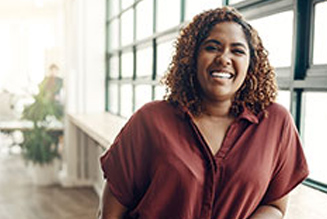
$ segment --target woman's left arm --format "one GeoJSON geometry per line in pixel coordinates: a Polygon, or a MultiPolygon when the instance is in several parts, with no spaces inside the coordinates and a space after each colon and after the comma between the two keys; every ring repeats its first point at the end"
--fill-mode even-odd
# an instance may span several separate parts
{"type": "Polygon", "coordinates": [[[286,211],[288,203],[288,195],[285,195],[285,196],[275,201],[268,203],[269,204],[259,206],[257,210],[254,213],[249,219],[268,219],[266,218],[273,219],[280,219],[284,218],[286,211]]]}

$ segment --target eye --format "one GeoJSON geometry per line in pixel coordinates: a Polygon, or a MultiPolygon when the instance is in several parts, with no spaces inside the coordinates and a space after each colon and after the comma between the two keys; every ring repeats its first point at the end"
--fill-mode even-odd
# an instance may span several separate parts
{"type": "Polygon", "coordinates": [[[215,45],[206,45],[204,48],[205,51],[211,52],[220,51],[221,49],[219,46],[215,45]]]}
{"type": "Polygon", "coordinates": [[[234,49],[233,52],[240,55],[245,55],[246,53],[244,50],[240,49],[234,49]]]}
{"type": "Polygon", "coordinates": [[[212,51],[217,50],[217,47],[210,45],[207,46],[206,45],[204,49],[207,51],[212,51]]]}

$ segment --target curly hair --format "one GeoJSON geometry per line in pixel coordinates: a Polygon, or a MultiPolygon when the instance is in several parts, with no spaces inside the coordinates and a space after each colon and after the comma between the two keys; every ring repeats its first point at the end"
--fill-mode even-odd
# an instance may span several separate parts
{"type": "Polygon", "coordinates": [[[235,22],[241,26],[250,49],[250,63],[246,77],[240,88],[234,96],[230,110],[230,115],[237,116],[242,113],[245,106],[256,115],[263,111],[266,116],[265,108],[275,101],[277,93],[277,87],[275,73],[267,58],[268,54],[267,50],[263,46],[262,42],[257,32],[251,25],[246,22],[242,16],[236,9],[229,7],[224,7],[206,11],[194,17],[191,23],[181,30],[181,32],[175,43],[175,53],[166,73],[161,82],[166,86],[166,94],[164,98],[171,103],[185,107],[194,115],[200,115],[203,111],[202,99],[200,93],[200,85],[197,78],[197,64],[196,62],[199,48],[201,44],[208,36],[212,28],[217,24],[223,22],[235,22]]]}

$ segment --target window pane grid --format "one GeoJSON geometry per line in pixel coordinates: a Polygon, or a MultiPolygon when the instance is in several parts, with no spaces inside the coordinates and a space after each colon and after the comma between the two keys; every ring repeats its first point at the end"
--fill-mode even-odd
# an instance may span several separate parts
{"type": "MultiPolygon", "coordinates": [[[[227,2],[220,0],[205,0],[201,1],[185,0],[107,0],[112,7],[107,9],[107,41],[108,57],[107,61],[109,81],[107,89],[108,104],[107,109],[111,112],[127,118],[144,104],[152,100],[162,100],[165,90],[158,82],[167,70],[174,50],[173,44],[175,39],[168,39],[170,35],[178,33],[181,22],[189,22],[195,14],[207,9],[220,6],[227,2]]],[[[327,35],[325,26],[327,11],[327,2],[323,1],[313,5],[316,1],[310,1],[313,6],[314,12],[312,22],[312,32],[307,40],[311,42],[310,66],[304,70],[306,77],[294,79],[296,64],[293,56],[299,52],[294,45],[299,33],[293,32],[296,28],[298,17],[293,10],[300,6],[293,0],[293,6],[283,10],[276,5],[276,1],[266,1],[265,6],[272,6],[268,16],[256,8],[257,3],[264,2],[257,0],[246,1],[240,0],[229,0],[229,4],[245,7],[249,16],[257,20],[248,21],[257,29],[269,54],[269,59],[278,74],[278,81],[281,89],[276,100],[293,113],[296,123],[304,124],[300,131],[304,141],[306,153],[313,153],[317,145],[309,140],[313,135],[308,129],[313,125],[309,122],[311,113],[319,107],[311,107],[310,99],[314,100],[319,93],[311,91],[319,89],[321,93],[327,94],[327,83],[323,84],[327,79],[326,69],[323,65],[327,64],[327,47],[326,41],[327,35]],[[303,99],[295,97],[295,93],[302,94],[303,99]],[[319,85],[314,85],[315,81],[320,81],[319,85]]],[[[320,177],[315,173],[309,176],[314,180],[327,184],[325,176],[320,177]]],[[[312,164],[316,168],[315,172],[319,173],[319,168],[312,164]]],[[[241,7],[239,12],[243,13],[241,7]]],[[[327,172],[326,168],[322,169],[327,172]]]]}
{"type": "Polygon", "coordinates": [[[273,66],[278,67],[284,67],[291,66],[292,45],[293,27],[293,11],[288,11],[280,13],[250,21],[250,24],[259,32],[262,39],[263,43],[268,51],[269,52],[268,56],[273,66]]]}

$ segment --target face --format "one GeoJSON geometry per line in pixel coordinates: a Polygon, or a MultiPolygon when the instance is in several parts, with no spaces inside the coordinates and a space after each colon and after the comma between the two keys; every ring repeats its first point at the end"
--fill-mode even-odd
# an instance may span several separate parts
{"type": "Polygon", "coordinates": [[[200,46],[197,61],[197,78],[200,84],[202,92],[202,97],[204,101],[231,101],[234,95],[241,86],[245,79],[249,67],[250,55],[249,47],[244,33],[241,26],[239,24],[232,22],[223,22],[215,25],[210,32],[208,37],[204,40],[200,46]]]}

